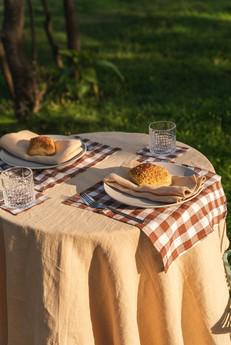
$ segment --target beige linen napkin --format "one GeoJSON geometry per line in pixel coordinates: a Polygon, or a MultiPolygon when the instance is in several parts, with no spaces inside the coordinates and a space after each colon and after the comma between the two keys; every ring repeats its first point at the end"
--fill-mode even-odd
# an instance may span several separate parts
{"type": "Polygon", "coordinates": [[[104,182],[108,185],[118,190],[139,198],[144,198],[152,201],[172,203],[181,202],[197,193],[203,186],[206,178],[203,175],[202,177],[194,175],[192,176],[172,176],[172,183],[170,186],[158,187],[153,187],[149,185],[143,186],[139,186],[134,183],[126,178],[114,173],[112,173],[106,177],[105,176],[104,182]]]}
{"type": "Polygon", "coordinates": [[[81,141],[78,139],[59,139],[55,140],[56,150],[56,154],[49,156],[31,156],[27,154],[27,151],[29,144],[31,138],[38,136],[39,135],[35,133],[27,130],[23,130],[18,132],[5,134],[0,139],[0,147],[17,157],[24,159],[24,160],[36,162],[44,164],[60,164],[72,158],[76,155],[82,151],[81,145],[81,141]]]}

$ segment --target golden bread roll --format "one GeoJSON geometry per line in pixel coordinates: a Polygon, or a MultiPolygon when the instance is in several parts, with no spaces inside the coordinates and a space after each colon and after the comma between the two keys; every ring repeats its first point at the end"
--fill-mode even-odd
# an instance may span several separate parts
{"type": "Polygon", "coordinates": [[[52,138],[45,136],[38,136],[31,139],[30,138],[30,143],[28,148],[27,153],[32,156],[37,155],[43,156],[47,156],[54,155],[56,152],[56,148],[54,140],[52,138]]]}
{"type": "Polygon", "coordinates": [[[130,168],[129,174],[131,178],[136,184],[141,186],[144,185],[149,185],[158,187],[163,186],[167,186],[171,185],[171,176],[167,169],[161,166],[149,163],[142,163],[135,167],[131,169],[130,168]]]}

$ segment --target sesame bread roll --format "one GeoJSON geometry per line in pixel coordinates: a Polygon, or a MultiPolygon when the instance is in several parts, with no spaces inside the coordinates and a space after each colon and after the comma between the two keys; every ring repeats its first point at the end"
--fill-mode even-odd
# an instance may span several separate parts
{"type": "Polygon", "coordinates": [[[170,174],[167,169],[161,166],[149,163],[142,163],[131,169],[130,168],[129,175],[134,183],[135,182],[138,186],[148,185],[159,187],[162,186],[167,186],[171,185],[172,179],[170,174]]]}

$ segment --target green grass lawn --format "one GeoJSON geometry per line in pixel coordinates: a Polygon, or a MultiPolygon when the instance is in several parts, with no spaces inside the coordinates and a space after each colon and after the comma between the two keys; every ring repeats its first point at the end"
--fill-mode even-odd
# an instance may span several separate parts
{"type": "MultiPolygon", "coordinates": [[[[108,73],[102,76],[101,82],[104,87],[104,97],[100,101],[90,98],[79,101],[64,100],[60,103],[47,97],[40,113],[32,118],[29,124],[30,128],[45,133],[62,133],[115,130],[133,132],[147,132],[149,122],[158,119],[170,119],[176,122],[178,139],[200,150],[209,158],[222,178],[228,200],[231,201],[231,156],[230,152],[231,136],[231,21],[231,3],[226,0],[187,1],[165,0],[91,0],[87,1],[79,0],[78,5],[83,50],[90,52],[97,58],[107,59],[115,63],[125,77],[125,81],[121,83],[108,73]]],[[[25,123],[17,123],[13,116],[10,103],[7,99],[2,78],[0,78],[0,133],[25,127],[25,123]]],[[[42,27],[41,9],[37,6],[36,10],[39,47],[39,60],[48,66],[51,62],[50,53],[42,27]]],[[[65,45],[61,2],[52,0],[51,5],[54,16],[54,26],[56,30],[56,38],[61,46],[65,45]]],[[[228,220],[230,238],[231,236],[231,216],[228,220]]]]}

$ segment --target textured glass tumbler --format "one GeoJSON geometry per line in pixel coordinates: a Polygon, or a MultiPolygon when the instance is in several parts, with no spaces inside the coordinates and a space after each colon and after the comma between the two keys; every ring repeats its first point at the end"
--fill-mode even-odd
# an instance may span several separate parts
{"type": "Polygon", "coordinates": [[[3,199],[6,207],[13,208],[25,208],[33,204],[35,200],[34,186],[33,177],[33,173],[31,169],[22,167],[13,167],[6,170],[1,173],[1,178],[3,195],[3,199]]]}
{"type": "Polygon", "coordinates": [[[168,121],[158,121],[150,123],[149,128],[149,149],[152,154],[159,155],[164,155],[169,154],[174,152],[176,148],[176,125],[174,122],[168,121]]]}

